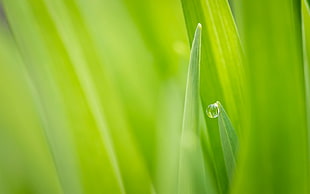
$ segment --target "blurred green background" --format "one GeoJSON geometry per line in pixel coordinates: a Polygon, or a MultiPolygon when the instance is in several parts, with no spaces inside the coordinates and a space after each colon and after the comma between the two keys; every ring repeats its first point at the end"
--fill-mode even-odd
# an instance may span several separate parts
{"type": "Polygon", "coordinates": [[[263,0],[257,1],[235,0],[124,0],[0,0],[0,193],[7,194],[45,193],[92,194],[98,193],[115,194],[119,193],[146,194],[202,193],[227,194],[302,194],[310,193],[308,130],[310,129],[310,73],[308,61],[310,50],[310,19],[308,2],[304,0],[263,0]],[[226,143],[221,132],[234,129],[238,137],[238,151],[236,155],[236,166],[228,168],[227,150],[232,146],[226,143]],[[222,117],[211,119],[206,114],[207,106],[218,100],[223,104],[222,117]],[[200,72],[192,73],[189,68],[191,47],[193,57],[200,58],[200,72]],[[201,49],[192,44],[197,23],[201,23],[201,49]],[[179,164],[183,152],[185,157],[192,157],[193,163],[179,164]],[[186,133],[184,128],[192,129],[193,137],[186,133]],[[190,150],[181,146],[188,145],[195,144],[190,150]],[[187,112],[184,105],[188,105],[193,112],[187,112]],[[184,176],[181,172],[185,169],[191,171],[184,176]],[[190,189],[185,191],[182,186],[190,189]],[[203,171],[203,176],[197,175],[203,171]]]}

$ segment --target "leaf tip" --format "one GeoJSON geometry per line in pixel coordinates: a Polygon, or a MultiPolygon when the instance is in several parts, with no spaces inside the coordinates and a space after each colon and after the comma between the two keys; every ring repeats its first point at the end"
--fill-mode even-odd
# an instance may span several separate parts
{"type": "Polygon", "coordinates": [[[199,24],[198,22],[197,29],[201,30],[202,26],[200,22],[199,24]]]}
{"type": "Polygon", "coordinates": [[[198,41],[200,42],[201,37],[201,33],[202,27],[201,23],[198,23],[195,31],[194,39],[200,40],[198,41]]]}

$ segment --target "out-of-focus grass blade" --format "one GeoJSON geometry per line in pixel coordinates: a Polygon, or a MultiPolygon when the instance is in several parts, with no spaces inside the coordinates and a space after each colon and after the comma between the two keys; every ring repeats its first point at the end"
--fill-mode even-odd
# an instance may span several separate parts
{"type": "Polygon", "coordinates": [[[216,103],[219,113],[218,119],[218,123],[220,134],[222,146],[224,157],[226,168],[228,174],[228,178],[231,180],[233,176],[235,170],[238,147],[238,143],[239,145],[237,134],[225,110],[219,101],[216,102],[216,103]]]}
{"type": "MultiPolygon", "coordinates": [[[[310,14],[309,1],[306,0],[302,0],[302,6],[301,4],[302,10],[302,25],[303,45],[303,51],[304,67],[305,87],[307,111],[307,118],[308,138],[308,161],[310,161],[310,110],[310,14]]],[[[310,188],[308,188],[308,191],[310,191],[310,188]]]]}
{"type": "MultiPolygon", "coordinates": [[[[129,41],[119,34],[123,28],[123,24],[130,25],[130,21],[122,23],[118,25],[115,22],[120,20],[111,20],[109,16],[104,14],[113,13],[107,7],[113,7],[113,10],[121,13],[117,19],[125,18],[126,13],[118,1],[96,1],[90,4],[85,1],[44,1],[63,41],[65,47],[73,63],[81,82],[82,87],[90,104],[90,108],[95,117],[96,123],[104,118],[105,125],[109,127],[105,131],[103,127],[99,125],[101,135],[105,144],[109,144],[109,154],[110,158],[116,158],[112,161],[113,169],[118,174],[118,179],[119,185],[123,184],[126,192],[151,193],[152,184],[143,159],[140,154],[132,134],[133,130],[131,125],[128,120],[132,115],[141,114],[139,111],[135,110],[134,114],[130,115],[124,113],[124,101],[132,106],[140,107],[141,105],[135,104],[131,100],[132,94],[131,90],[136,91],[135,96],[140,99],[142,106],[146,103],[148,105],[147,99],[152,95],[151,88],[143,84],[149,84],[153,77],[152,71],[148,72],[149,79],[145,79],[143,83],[137,78],[145,74],[151,67],[149,63],[144,64],[140,62],[145,60],[143,56],[139,57],[140,63],[135,62],[137,66],[131,66],[133,58],[136,60],[130,53],[137,52],[136,49],[124,49],[130,45],[123,42],[129,41]],[[124,94],[126,98],[122,99],[120,90],[126,87],[128,93],[124,94]],[[97,19],[102,17],[106,19],[103,21],[97,19]],[[125,62],[126,66],[120,66],[124,64],[125,62]],[[138,95],[142,93],[146,95],[138,95]],[[99,16],[95,17],[97,13],[99,16]]],[[[128,36],[132,36],[132,30],[131,26],[126,28],[128,36]]],[[[145,147],[149,149],[149,143],[140,147],[141,150],[145,147]]],[[[136,46],[140,46],[140,43],[136,40],[136,46]]],[[[150,132],[144,128],[144,133],[150,132]]]]}
{"type": "MultiPolygon", "coordinates": [[[[80,33],[74,33],[75,23],[80,22],[78,17],[72,23],[70,18],[74,16],[76,10],[74,2],[67,1],[67,3],[56,1],[51,2],[49,1],[45,1],[48,13],[49,12],[53,20],[58,31],[59,35],[63,42],[63,45],[68,53],[69,59],[72,62],[74,71],[76,73],[78,80],[80,84],[85,97],[86,102],[89,107],[90,113],[94,118],[95,124],[99,132],[101,139],[102,143],[105,145],[108,156],[112,166],[113,171],[116,177],[118,185],[120,189],[121,193],[125,193],[125,191],[122,174],[121,173],[119,163],[114,146],[110,130],[107,125],[105,115],[102,108],[101,102],[92,77],[88,62],[89,62],[88,53],[80,46],[80,42],[78,38],[80,33]],[[56,14],[54,10],[57,8],[59,12],[56,14]],[[71,6],[71,9],[66,9],[66,6],[71,6]]],[[[86,29],[80,30],[82,32],[86,29]]],[[[84,37],[86,40],[87,36],[84,37]]]]}
{"type": "MultiPolygon", "coordinates": [[[[309,193],[309,162],[307,156],[307,120],[306,111],[303,66],[302,52],[301,19],[301,1],[289,0],[264,0],[256,1],[240,0],[236,6],[236,13],[240,13],[238,24],[242,24],[242,39],[246,53],[248,67],[250,90],[250,100],[251,108],[250,113],[252,117],[246,145],[240,146],[240,156],[238,162],[238,173],[236,174],[232,192],[237,194],[242,193],[249,193],[253,194],[264,193],[298,193],[302,194],[309,193]]],[[[244,119],[245,111],[240,116],[244,119]]]]}
{"type": "Polygon", "coordinates": [[[41,36],[32,12],[28,3],[23,1],[16,2],[10,1],[3,1],[4,8],[14,37],[22,57],[23,62],[27,65],[26,71],[30,81],[32,89],[32,96],[36,105],[36,110],[39,114],[43,129],[48,141],[54,160],[60,182],[63,188],[64,192],[82,193],[82,188],[80,180],[80,176],[76,152],[74,148],[74,140],[69,127],[68,116],[62,103],[61,93],[55,83],[55,79],[58,76],[53,76],[48,66],[51,66],[52,60],[47,49],[48,49],[41,36]]]}
{"type": "MultiPolygon", "coordinates": [[[[304,63],[304,71],[305,81],[306,97],[307,111],[308,137],[308,145],[310,149],[309,135],[310,129],[310,80],[310,16],[309,1],[305,0],[302,0],[302,23],[303,43],[303,51],[304,57],[303,55],[304,63]]],[[[310,158],[310,153],[309,156],[310,158]]]]}
{"type": "Polygon", "coordinates": [[[199,130],[200,94],[199,90],[200,64],[201,40],[201,24],[198,24],[194,37],[191,52],[190,61],[188,69],[188,73],[186,89],[182,130],[180,148],[179,175],[178,189],[178,193],[212,193],[214,192],[208,183],[207,176],[205,172],[204,162],[200,143],[199,130]]]}
{"type": "Polygon", "coordinates": [[[154,76],[149,58],[127,15],[120,2],[116,1],[94,1],[90,3],[83,1],[51,1],[36,0],[27,2],[20,2],[4,1],[12,31],[25,61],[31,78],[41,98],[40,99],[47,113],[46,117],[52,126],[46,130],[51,142],[57,146],[53,150],[56,154],[55,158],[63,163],[57,164],[66,169],[61,171],[63,180],[71,182],[64,183],[66,192],[73,193],[80,193],[76,189],[88,193],[148,193],[152,192],[150,176],[145,164],[145,158],[152,162],[152,153],[150,148],[154,147],[154,139],[148,127],[155,127],[151,124],[155,121],[150,115],[154,114],[150,105],[154,106],[149,99],[154,98],[152,85],[154,80],[154,76]],[[142,145],[138,147],[133,136],[139,126],[142,141],[142,145]],[[75,155],[59,153],[56,151],[63,146],[62,151],[71,146],[75,155]],[[126,106],[135,107],[128,115],[124,109],[126,101],[126,106]],[[73,145],[62,141],[66,136],[73,139],[73,145]],[[149,157],[142,158],[139,150],[145,150],[149,157]],[[65,124],[52,121],[61,116],[65,124]],[[136,119],[137,115],[145,115],[141,120],[136,119]],[[77,163],[75,165],[68,165],[68,161],[77,163]],[[118,14],[117,21],[112,15],[118,14]],[[146,78],[143,82],[139,81],[141,77],[146,78]],[[140,54],[138,63],[136,56],[140,54]],[[126,36],[122,35],[125,28],[126,36]],[[121,22],[119,26],[115,21],[121,22]],[[57,129],[56,124],[61,125],[57,129]]]}
{"type": "Polygon", "coordinates": [[[0,193],[56,193],[63,193],[63,189],[59,179],[50,149],[42,130],[42,123],[38,116],[38,112],[36,108],[36,103],[33,98],[32,89],[24,67],[23,62],[13,39],[8,29],[4,30],[0,25],[0,108],[0,193]]]}
{"type": "Polygon", "coordinates": [[[156,180],[155,185],[157,185],[157,193],[161,194],[177,193],[178,175],[178,163],[179,159],[180,141],[181,128],[182,122],[183,97],[183,92],[180,91],[174,82],[168,82],[164,87],[161,93],[161,99],[160,110],[161,116],[158,120],[158,139],[161,141],[158,145],[157,169],[156,180]]]}
{"type": "MultiPolygon", "coordinates": [[[[132,174],[137,180],[134,181],[133,177],[125,176],[127,187],[131,188],[133,192],[146,192],[145,190],[149,184],[140,185],[139,182],[149,180],[146,170],[152,173],[154,169],[156,159],[154,159],[156,146],[155,136],[156,112],[158,81],[151,54],[146,48],[137,31],[121,0],[109,1],[110,0],[87,2],[89,1],[77,1],[76,10],[72,9],[73,15],[77,17],[72,18],[76,30],[80,27],[76,21],[83,22],[87,31],[82,31],[78,33],[81,38],[89,35],[90,46],[97,52],[88,52],[87,57],[91,61],[95,59],[99,61],[92,63],[90,70],[100,97],[114,141],[119,156],[122,169],[126,175],[132,174]],[[140,175],[137,177],[138,169],[140,175]],[[132,184],[133,181],[138,184],[132,184]]],[[[56,18],[58,10],[56,7],[54,10],[56,18]]]]}
{"type": "MultiPolygon", "coordinates": [[[[200,87],[203,108],[206,110],[208,104],[218,100],[222,102],[225,107],[227,107],[227,111],[230,116],[232,124],[235,126],[237,131],[241,131],[247,125],[248,119],[241,119],[240,115],[244,112],[247,107],[245,99],[247,99],[247,93],[246,82],[242,57],[242,50],[232,14],[227,0],[196,0],[192,1],[182,0],[183,10],[187,27],[189,40],[191,41],[194,33],[193,28],[196,23],[200,22],[206,28],[203,32],[202,41],[201,76],[201,89],[200,87]]],[[[227,191],[228,187],[228,177],[225,166],[217,122],[208,119],[207,126],[211,149],[209,155],[211,156],[213,169],[216,176],[218,188],[222,193],[227,191]]]]}

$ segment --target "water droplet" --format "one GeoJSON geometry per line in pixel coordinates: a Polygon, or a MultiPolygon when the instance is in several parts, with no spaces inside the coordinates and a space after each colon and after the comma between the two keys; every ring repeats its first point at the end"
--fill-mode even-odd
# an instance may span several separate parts
{"type": "Polygon", "coordinates": [[[219,102],[214,102],[216,103],[211,104],[208,106],[206,111],[209,118],[217,118],[219,114],[220,110],[219,109],[219,102]]]}

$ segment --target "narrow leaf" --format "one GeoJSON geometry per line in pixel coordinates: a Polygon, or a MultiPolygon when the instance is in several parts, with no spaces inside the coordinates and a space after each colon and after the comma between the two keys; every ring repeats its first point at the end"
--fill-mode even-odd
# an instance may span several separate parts
{"type": "Polygon", "coordinates": [[[215,102],[218,106],[219,111],[218,122],[221,140],[222,147],[223,151],[226,168],[228,175],[230,181],[232,177],[235,169],[237,152],[238,148],[238,139],[237,134],[225,110],[221,104],[219,103],[221,102],[215,102]]]}
{"type": "MultiPolygon", "coordinates": [[[[310,14],[309,5],[307,1],[308,0],[302,0],[302,23],[303,43],[303,47],[304,67],[305,83],[306,89],[306,93],[307,99],[306,97],[307,103],[307,108],[308,116],[310,113],[310,69],[309,65],[310,55],[310,14]]],[[[308,128],[310,128],[310,119],[308,119],[308,128]]]]}
{"type": "Polygon", "coordinates": [[[189,66],[188,73],[185,100],[184,110],[182,131],[181,138],[180,157],[179,172],[179,182],[178,193],[213,193],[212,188],[208,185],[207,178],[205,172],[203,157],[201,148],[200,144],[199,131],[199,107],[200,103],[199,88],[199,75],[201,40],[201,26],[202,25],[198,24],[192,46],[189,66]]]}
{"type": "MultiPolygon", "coordinates": [[[[203,32],[202,44],[201,69],[201,97],[204,111],[209,104],[219,99],[227,109],[227,111],[231,118],[231,121],[238,131],[246,128],[248,120],[240,117],[241,113],[247,109],[246,98],[246,79],[244,73],[245,69],[243,63],[243,56],[238,34],[232,14],[227,0],[196,0],[192,1],[182,0],[183,10],[189,38],[191,41],[193,33],[193,26],[198,22],[207,27],[203,32]]],[[[212,156],[212,166],[215,172],[218,187],[221,193],[226,193],[228,189],[228,174],[225,168],[225,164],[222,151],[220,136],[216,122],[208,120],[207,124],[208,132],[210,139],[210,150],[212,153],[207,154],[212,156]]]]}
{"type": "Polygon", "coordinates": [[[236,7],[236,12],[240,13],[240,21],[237,22],[242,24],[242,38],[247,57],[249,81],[251,87],[249,88],[251,108],[249,112],[244,112],[239,116],[243,118],[250,114],[250,118],[251,126],[246,130],[249,130],[245,137],[248,141],[244,144],[240,141],[240,157],[238,161],[238,171],[233,187],[232,193],[249,193],[253,194],[260,193],[308,193],[309,181],[308,171],[309,163],[307,160],[307,119],[306,112],[302,49],[301,22],[301,1],[289,0],[266,0],[254,1],[240,0],[236,7]]]}
{"type": "MultiPolygon", "coordinates": [[[[310,16],[309,1],[305,0],[302,0],[302,25],[303,45],[303,49],[304,69],[305,89],[306,97],[306,103],[307,117],[308,141],[308,161],[310,161],[310,141],[309,143],[310,135],[310,108],[310,58],[310,16]]],[[[310,190],[308,187],[308,191],[310,190]]]]}

